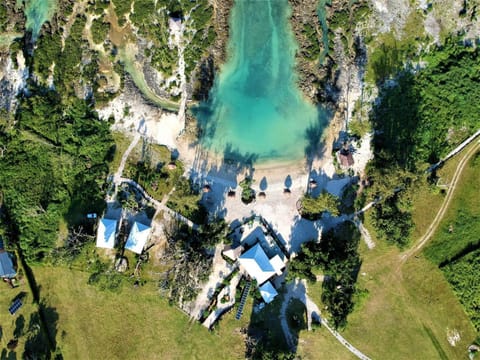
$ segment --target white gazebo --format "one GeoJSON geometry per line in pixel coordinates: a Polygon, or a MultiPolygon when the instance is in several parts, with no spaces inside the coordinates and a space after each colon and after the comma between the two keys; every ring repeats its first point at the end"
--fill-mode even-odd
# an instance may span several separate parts
{"type": "Polygon", "coordinates": [[[142,224],[138,222],[135,222],[132,227],[125,246],[125,249],[127,249],[138,254],[141,254],[150,234],[150,227],[146,225],[142,224]]]}
{"type": "Polygon", "coordinates": [[[97,232],[96,246],[102,248],[113,249],[115,245],[116,236],[117,222],[116,220],[103,218],[99,222],[97,232]]]}
{"type": "Polygon", "coordinates": [[[240,256],[238,260],[243,269],[253,278],[256,280],[259,285],[263,284],[265,282],[269,279],[276,274],[281,274],[280,269],[280,265],[283,269],[284,266],[280,258],[276,259],[276,255],[272,260],[275,259],[272,264],[271,260],[269,259],[262,248],[258,242],[257,244],[240,256]],[[283,266],[281,266],[278,262],[279,259],[283,266]]]}
{"type": "Polygon", "coordinates": [[[263,299],[267,304],[271,302],[278,294],[278,293],[273,286],[270,281],[267,281],[266,283],[259,287],[259,290],[261,295],[263,299]]]}

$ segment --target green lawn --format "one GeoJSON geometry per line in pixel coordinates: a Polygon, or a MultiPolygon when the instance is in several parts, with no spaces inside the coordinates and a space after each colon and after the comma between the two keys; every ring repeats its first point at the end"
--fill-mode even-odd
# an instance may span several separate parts
{"type": "MultiPolygon", "coordinates": [[[[28,285],[27,279],[21,275],[18,287],[12,289],[10,286],[2,281],[0,285],[0,343],[2,348],[0,356],[1,359],[11,359],[22,358],[25,349],[28,348],[37,351],[43,347],[42,343],[46,342],[45,332],[40,324],[38,313],[39,306],[33,300],[33,295],[28,285]],[[16,297],[21,298],[23,305],[14,315],[11,315],[8,310],[13,301],[16,297]],[[7,349],[7,344],[14,339],[18,340],[17,347],[13,350],[7,349]]],[[[24,273],[21,266],[19,272],[24,273]]]]}
{"type": "Polygon", "coordinates": [[[122,132],[116,131],[112,131],[112,135],[115,143],[115,152],[114,157],[109,167],[110,173],[115,173],[119,167],[122,157],[124,153],[127,149],[132,139],[122,132]]]}
{"type": "MultiPolygon", "coordinates": [[[[65,359],[79,358],[90,359],[244,359],[245,346],[239,329],[248,325],[248,316],[244,316],[241,321],[234,320],[234,313],[229,313],[214,332],[210,332],[176,308],[168,305],[166,300],[160,297],[155,285],[150,283],[140,288],[125,286],[121,293],[104,292],[98,291],[95,287],[87,285],[88,274],[59,267],[34,267],[38,283],[41,287],[41,294],[47,303],[58,315],[56,334],[56,340],[65,359]]],[[[245,309],[247,314],[251,308],[250,302],[245,309]]]]}
{"type": "Polygon", "coordinates": [[[401,267],[399,261],[401,253],[395,248],[380,244],[373,250],[362,252],[363,262],[358,281],[358,287],[368,289],[369,293],[362,306],[356,308],[349,317],[346,330],[342,332],[346,339],[371,358],[386,359],[390,358],[407,359],[438,359],[444,354],[451,359],[458,359],[467,357],[466,349],[476,337],[475,330],[440,270],[423,257],[413,258],[401,267]],[[459,330],[461,341],[454,347],[447,342],[447,333],[453,329],[459,330]]]}
{"type": "MultiPolygon", "coordinates": [[[[466,349],[478,335],[455,294],[439,268],[425,257],[435,258],[437,262],[454,253],[469,241],[464,235],[465,229],[455,224],[453,234],[458,233],[455,241],[437,236],[453,235],[444,230],[451,224],[459,221],[460,208],[466,211],[480,210],[478,183],[479,167],[470,165],[464,172],[456,194],[436,235],[423,254],[412,258],[402,265],[400,261],[402,254],[398,249],[375,239],[373,229],[370,223],[370,213],[365,214],[365,225],[370,231],[377,245],[375,249],[369,251],[364,245],[359,246],[363,262],[359,273],[358,284],[359,288],[366,288],[369,292],[362,305],[356,308],[348,319],[348,325],[343,334],[351,343],[372,358],[387,358],[458,359],[467,357],[466,349]],[[447,340],[448,334],[456,329],[460,334],[461,340],[453,347],[447,340]]],[[[430,189],[426,185],[416,189],[413,199],[413,218],[415,225],[412,244],[427,230],[443,200],[444,195],[430,189]]],[[[439,176],[449,182],[462,155],[446,163],[439,172],[439,176]]],[[[479,224],[470,221],[468,229],[479,224]]]]}
{"type": "Polygon", "coordinates": [[[453,199],[443,219],[437,229],[431,241],[424,250],[425,255],[435,264],[445,263],[462,252],[465,248],[477,246],[480,242],[480,184],[479,180],[480,170],[480,153],[476,153],[465,167],[456,189],[453,199]]]}

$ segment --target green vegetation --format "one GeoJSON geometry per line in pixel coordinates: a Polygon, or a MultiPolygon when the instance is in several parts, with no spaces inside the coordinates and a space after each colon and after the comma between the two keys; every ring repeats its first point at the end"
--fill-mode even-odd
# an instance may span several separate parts
{"type": "Polygon", "coordinates": [[[340,203],[339,199],[335,196],[323,190],[319,196],[315,198],[308,194],[303,197],[301,201],[301,211],[302,217],[312,220],[316,220],[321,218],[325,212],[329,212],[333,216],[338,216],[340,203]]]}
{"type": "MultiPolygon", "coordinates": [[[[216,359],[235,358],[244,359],[245,346],[241,336],[235,329],[248,326],[248,316],[235,321],[233,312],[224,316],[221,326],[212,333],[199,324],[192,321],[175,307],[169,306],[167,301],[159,295],[157,285],[153,281],[140,288],[126,287],[119,293],[99,291],[94,287],[87,285],[89,274],[81,271],[74,271],[61,267],[40,266],[33,268],[45,303],[57,312],[57,321],[51,323],[56,327],[56,341],[65,359],[76,358],[80,354],[86,358],[124,359],[131,358],[151,358],[153,353],[162,358],[170,358],[173,354],[179,358],[193,358],[199,355],[216,359]],[[129,329],[129,336],[125,336],[125,329],[129,329]]],[[[247,302],[246,312],[251,310],[251,302],[247,302]]]]}
{"type": "Polygon", "coordinates": [[[360,139],[372,130],[372,127],[370,122],[366,120],[353,120],[348,123],[348,128],[349,132],[351,135],[360,139]]]}
{"type": "Polygon", "coordinates": [[[360,258],[357,252],[357,248],[359,243],[360,235],[354,224],[348,222],[340,225],[336,228],[323,235],[320,243],[313,242],[309,242],[302,245],[301,252],[289,263],[288,274],[289,279],[304,278],[308,280],[312,283],[316,282],[316,277],[315,272],[321,269],[325,276],[322,291],[322,301],[327,307],[333,321],[335,328],[344,328],[347,323],[347,316],[352,311],[354,306],[353,302],[356,291],[356,279],[361,263],[360,258]]]}
{"type": "Polygon", "coordinates": [[[7,27],[8,21],[8,17],[7,4],[5,3],[1,3],[0,6],[0,33],[5,32],[7,27]]]}
{"type": "Polygon", "coordinates": [[[161,291],[168,297],[170,304],[180,304],[184,302],[194,300],[200,289],[200,284],[208,279],[211,270],[213,255],[212,250],[217,244],[222,242],[226,239],[227,229],[227,225],[223,220],[206,224],[195,230],[180,222],[176,222],[165,228],[165,234],[167,238],[167,247],[165,250],[164,261],[169,265],[160,284],[161,291]]]}
{"type": "Polygon", "coordinates": [[[184,177],[180,177],[175,184],[175,190],[169,198],[167,206],[173,210],[181,214],[195,223],[202,224],[207,221],[207,210],[200,204],[201,196],[193,187],[190,181],[184,177]]]}
{"type": "Polygon", "coordinates": [[[345,7],[339,7],[328,17],[328,34],[330,51],[333,52],[334,41],[333,40],[334,34],[340,32],[345,52],[353,54],[354,48],[354,38],[355,36],[354,31],[356,26],[370,14],[370,9],[368,5],[365,1],[361,0],[362,1],[353,1],[345,3],[345,7]]]}
{"type": "Polygon", "coordinates": [[[239,183],[240,187],[242,188],[241,199],[244,204],[248,204],[255,200],[255,192],[251,187],[253,180],[251,177],[247,177],[239,183]]]}
{"type": "Polygon", "coordinates": [[[383,85],[386,80],[393,78],[400,72],[404,70],[405,64],[409,65],[412,61],[419,60],[421,54],[418,53],[418,45],[425,31],[423,26],[424,20],[422,15],[417,11],[412,11],[407,19],[401,39],[397,39],[393,33],[388,32],[377,37],[372,42],[371,47],[372,51],[369,55],[369,59],[366,77],[367,82],[383,85]]]}
{"type": "MultiPolygon", "coordinates": [[[[411,213],[412,207],[412,188],[417,187],[422,183],[421,178],[412,173],[393,166],[382,168],[376,167],[370,163],[366,170],[369,179],[373,185],[368,189],[368,193],[372,200],[375,199],[380,200],[373,210],[372,223],[375,227],[378,238],[389,242],[403,248],[409,244],[413,225],[411,213]]],[[[374,165],[378,160],[374,160],[374,165]]]]}
{"type": "Polygon", "coordinates": [[[303,26],[303,33],[306,40],[302,48],[302,56],[311,61],[319,59],[320,54],[321,50],[319,41],[317,35],[317,31],[315,27],[310,24],[306,23],[303,26]]]}
{"type": "MultiPolygon", "coordinates": [[[[284,295],[280,293],[273,301],[265,306],[262,310],[252,314],[250,321],[248,333],[250,335],[247,341],[247,345],[246,358],[258,360],[268,360],[272,359],[287,360],[291,360],[295,359],[295,354],[291,352],[286,343],[279,316],[281,306],[284,299],[284,295]]],[[[304,328],[305,320],[305,309],[302,302],[299,304],[297,300],[293,300],[287,311],[287,323],[296,325],[291,329],[291,333],[296,337],[295,341],[298,341],[298,335],[300,330],[304,328]],[[295,315],[296,320],[292,319],[295,315]]]]}
{"type": "Polygon", "coordinates": [[[151,57],[151,63],[156,69],[169,75],[175,67],[177,62],[176,51],[172,51],[168,44],[169,35],[168,22],[170,17],[175,17],[187,22],[187,25],[196,31],[185,32],[187,42],[184,54],[185,58],[187,75],[189,74],[196,68],[197,64],[205,51],[213,42],[215,38],[215,32],[213,27],[210,23],[213,15],[213,8],[207,0],[203,0],[194,2],[187,0],[161,0],[157,2],[153,2],[148,0],[137,0],[134,5],[134,12],[130,18],[139,29],[140,34],[153,42],[154,46],[146,50],[146,55],[151,57]],[[187,13],[189,16],[189,21],[184,20],[187,13]]]}
{"type": "Polygon", "coordinates": [[[71,99],[69,104],[62,104],[60,97],[55,91],[38,88],[30,88],[30,96],[21,100],[17,118],[19,129],[8,128],[0,136],[1,145],[6,149],[0,167],[0,190],[3,197],[3,205],[8,217],[8,223],[13,233],[18,234],[18,244],[27,261],[39,261],[56,245],[59,224],[65,218],[69,226],[77,226],[83,223],[87,212],[102,213],[104,204],[102,188],[112,153],[113,142],[106,123],[100,121],[85,101],[77,99],[71,99]]]}
{"type": "Polygon", "coordinates": [[[478,84],[479,69],[477,65],[479,50],[465,47],[450,40],[444,47],[429,55],[427,67],[415,74],[409,72],[399,73],[396,85],[383,88],[380,95],[381,102],[375,106],[371,119],[376,132],[374,138],[374,148],[375,158],[366,171],[374,186],[367,190],[367,200],[381,197],[383,199],[376,208],[373,223],[380,236],[402,247],[409,243],[413,224],[411,220],[412,194],[417,187],[423,186],[424,172],[429,164],[437,161],[475,130],[480,112],[474,101],[480,94],[478,84]]]}
{"type": "Polygon", "coordinates": [[[2,324],[2,335],[0,341],[2,348],[0,356],[3,359],[15,358],[20,358],[30,359],[35,357],[40,358],[50,358],[54,356],[52,349],[49,342],[49,336],[55,336],[56,332],[55,327],[58,320],[58,316],[55,310],[43,302],[39,304],[35,301],[33,293],[29,290],[27,281],[23,267],[19,264],[17,279],[19,284],[18,286],[12,289],[7,283],[2,282],[2,288],[0,292],[0,305],[3,311],[0,312],[0,320],[2,324]],[[7,310],[15,299],[20,299],[23,304],[13,317],[7,310]],[[41,317],[41,312],[49,317],[50,325],[48,329],[43,325],[41,317]]]}
{"type": "Polygon", "coordinates": [[[480,168],[480,153],[477,152],[463,170],[462,177],[456,188],[455,196],[451,203],[430,244],[425,248],[424,253],[427,258],[441,269],[477,330],[480,330],[480,318],[478,314],[479,291],[478,287],[479,279],[478,265],[480,240],[479,236],[480,226],[480,203],[478,183],[478,175],[480,168]]]}
{"type": "MultiPolygon", "coordinates": [[[[70,30],[70,34],[66,40],[64,48],[61,54],[54,58],[55,64],[55,85],[57,89],[62,96],[75,93],[75,85],[81,77],[82,69],[81,60],[84,46],[86,43],[82,38],[83,31],[85,27],[86,18],[78,15],[70,30]]],[[[34,57],[35,62],[36,57],[34,57]]]]}
{"type": "Polygon", "coordinates": [[[101,18],[94,20],[90,29],[91,29],[92,37],[94,42],[98,44],[100,44],[104,42],[107,38],[110,28],[110,24],[106,22],[104,22],[101,18]]]}
{"type": "Polygon", "coordinates": [[[479,310],[480,298],[480,249],[469,253],[463,257],[446,265],[442,269],[447,279],[453,288],[455,293],[464,307],[468,316],[469,316],[478,332],[480,329],[480,314],[479,310]]]}
{"type": "Polygon", "coordinates": [[[124,176],[133,179],[143,187],[151,196],[160,201],[167,194],[178,184],[183,173],[183,165],[178,161],[171,161],[171,153],[167,147],[150,143],[144,139],[132,152],[127,160],[126,166],[124,170],[124,176]]]}
{"type": "MultiPolygon", "coordinates": [[[[446,352],[448,359],[459,359],[466,356],[466,349],[477,336],[476,332],[441,271],[422,256],[412,257],[405,263],[401,263],[402,255],[398,248],[390,246],[382,242],[376,242],[376,247],[371,250],[361,243],[359,248],[362,258],[362,266],[357,281],[357,288],[368,289],[368,297],[355,306],[348,318],[348,326],[341,334],[371,358],[397,358],[406,358],[438,359],[440,351],[446,352]],[[456,346],[451,346],[448,341],[449,331],[456,330],[462,335],[456,346]],[[424,325],[430,329],[430,335],[426,332],[424,325]],[[433,336],[436,340],[436,346],[432,341],[433,336]]],[[[315,290],[309,285],[309,293],[315,290]]],[[[436,210],[431,208],[431,213],[436,210]]]]}
{"type": "Polygon", "coordinates": [[[424,250],[425,256],[435,264],[441,266],[449,263],[453,260],[459,258],[466,253],[476,248],[480,245],[480,207],[478,176],[480,169],[480,153],[477,153],[468,163],[457,186],[455,196],[450,205],[432,240],[424,250]]]}

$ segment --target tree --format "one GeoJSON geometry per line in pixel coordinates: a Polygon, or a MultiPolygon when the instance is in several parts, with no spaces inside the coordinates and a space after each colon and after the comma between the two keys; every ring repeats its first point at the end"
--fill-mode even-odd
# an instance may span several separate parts
{"type": "Polygon", "coordinates": [[[327,307],[332,317],[333,323],[336,328],[346,326],[348,314],[353,310],[353,305],[354,295],[356,291],[356,279],[361,263],[357,250],[360,238],[360,234],[355,225],[350,222],[346,222],[341,224],[334,229],[324,234],[320,243],[314,242],[303,243],[299,254],[289,262],[288,269],[288,279],[292,280],[296,278],[304,278],[311,282],[316,282],[316,270],[322,270],[325,275],[325,278],[322,289],[322,300],[327,307]]]}
{"type": "Polygon", "coordinates": [[[321,218],[325,212],[329,212],[333,216],[339,216],[339,210],[338,208],[340,204],[339,199],[335,196],[325,191],[321,191],[323,192],[316,198],[313,197],[307,194],[303,198],[301,202],[301,213],[303,217],[314,220],[321,218]]]}

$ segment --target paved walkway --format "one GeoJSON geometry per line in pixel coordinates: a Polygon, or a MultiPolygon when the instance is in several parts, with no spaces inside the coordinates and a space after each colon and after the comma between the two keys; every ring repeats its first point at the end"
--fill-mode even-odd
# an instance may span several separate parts
{"type": "Polygon", "coordinates": [[[480,129],[454,149],[441,160],[435,164],[431,166],[428,170],[430,172],[434,170],[440,166],[445,162],[460,152],[473,141],[478,137],[480,136],[480,129]]]}

